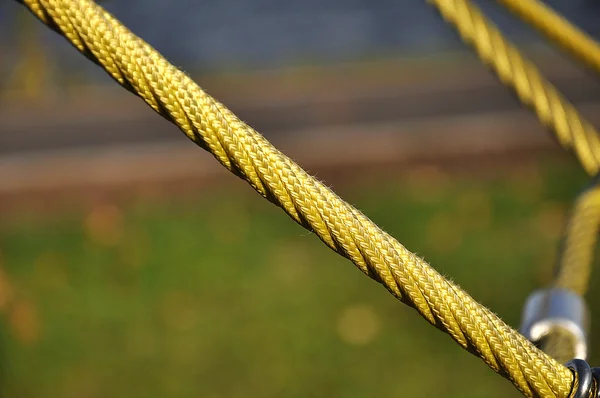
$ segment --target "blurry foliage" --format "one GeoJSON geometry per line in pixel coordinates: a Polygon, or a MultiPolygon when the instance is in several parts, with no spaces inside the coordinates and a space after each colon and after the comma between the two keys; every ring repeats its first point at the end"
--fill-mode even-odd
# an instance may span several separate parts
{"type": "MultiPolygon", "coordinates": [[[[518,397],[518,392],[506,381],[392,297],[388,293],[256,195],[245,195],[240,183],[233,188],[214,189],[163,201],[143,199],[126,204],[102,203],[87,209],[40,217],[22,212],[11,215],[0,227],[0,357],[2,369],[0,391],[3,397],[331,397],[483,397],[518,397]]],[[[586,179],[575,165],[520,166],[492,178],[454,177],[435,167],[422,167],[380,184],[371,180],[346,189],[344,196],[409,248],[419,254],[514,326],[518,325],[521,307],[527,295],[550,278],[557,242],[568,205],[586,179]]],[[[599,320],[598,293],[594,292],[589,300],[599,320]]],[[[600,363],[597,344],[591,362],[600,363]]]]}

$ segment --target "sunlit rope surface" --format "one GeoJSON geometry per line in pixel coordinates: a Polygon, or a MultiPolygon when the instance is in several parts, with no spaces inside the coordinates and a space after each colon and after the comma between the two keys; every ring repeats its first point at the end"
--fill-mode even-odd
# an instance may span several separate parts
{"type": "Polygon", "coordinates": [[[105,69],[119,84],[138,95],[159,114],[176,124],[189,138],[214,155],[217,160],[232,172],[245,180],[260,194],[283,209],[291,218],[314,233],[333,250],[348,258],[366,274],[383,284],[393,295],[414,308],[433,325],[446,332],[465,349],[480,357],[493,369],[510,380],[525,396],[566,397],[570,394],[573,377],[570,371],[539,350],[490,311],[479,304],[456,285],[446,280],[425,262],[410,252],[361,213],[334,194],[331,190],[308,174],[220,103],[207,94],[186,75],[167,62],[163,57],[146,43],[134,35],[103,9],[90,0],[21,0],[40,20],[63,35],[82,53],[105,69]]]}

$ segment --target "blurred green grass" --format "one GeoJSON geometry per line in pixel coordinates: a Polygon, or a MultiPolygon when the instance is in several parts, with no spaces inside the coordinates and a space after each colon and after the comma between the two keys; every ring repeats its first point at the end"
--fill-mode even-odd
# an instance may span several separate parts
{"type": "MultiPolygon", "coordinates": [[[[520,396],[513,386],[463,350],[339,256],[329,251],[321,242],[238,182],[234,185],[200,190],[182,197],[159,201],[142,197],[125,203],[108,202],[43,216],[20,211],[6,217],[0,228],[0,391],[3,397],[328,397],[406,396],[487,397],[520,396]]],[[[585,184],[586,178],[575,164],[545,162],[520,166],[486,178],[464,175],[454,176],[432,167],[421,167],[386,180],[375,179],[342,188],[343,196],[413,251],[421,255],[514,327],[518,325],[521,307],[528,293],[550,279],[556,247],[565,215],[576,192],[585,184]]],[[[600,363],[597,326],[594,330],[592,364],[600,363]]],[[[598,302],[598,292],[592,292],[590,303],[598,302]]],[[[596,319],[600,319],[600,309],[593,304],[596,319]]]]}

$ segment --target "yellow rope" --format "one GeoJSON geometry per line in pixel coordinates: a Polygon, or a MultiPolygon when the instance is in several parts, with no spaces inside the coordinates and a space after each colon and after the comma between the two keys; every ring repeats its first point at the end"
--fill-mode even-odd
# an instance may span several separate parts
{"type": "Polygon", "coordinates": [[[468,0],[428,0],[436,6],[446,21],[454,25],[464,41],[474,47],[482,61],[492,68],[502,82],[514,90],[522,102],[533,109],[542,123],[553,131],[562,147],[573,151],[586,171],[593,176],[600,170],[600,139],[596,130],[589,122],[579,115],[575,107],[562,96],[553,85],[543,78],[534,64],[524,58],[515,46],[505,39],[493,23],[486,18],[477,7],[468,0]]]}
{"type": "Polygon", "coordinates": [[[260,194],[282,208],[291,218],[314,233],[333,250],[348,258],[366,274],[381,283],[395,296],[418,311],[428,322],[446,332],[465,349],[481,358],[494,370],[508,379],[526,396],[569,397],[574,377],[569,370],[546,355],[453,283],[446,280],[424,261],[412,253],[362,214],[276,149],[258,133],[238,119],[231,111],[207,94],[186,75],[167,62],[160,54],[128,30],[107,12],[90,0],[20,0],[42,21],[63,35],[83,54],[101,66],[124,87],[138,95],[158,113],[174,123],[192,140],[213,154],[217,160],[233,173],[245,180],[260,194]]]}
{"type": "Polygon", "coordinates": [[[577,199],[566,227],[562,250],[557,269],[557,275],[554,282],[556,287],[570,290],[581,295],[585,295],[587,291],[594,251],[596,246],[598,230],[600,223],[600,185],[595,184],[583,192],[577,199]]]}
{"type": "Polygon", "coordinates": [[[566,19],[557,13],[549,6],[537,0],[496,0],[512,12],[534,27],[543,34],[598,72],[600,72],[600,45],[593,39],[566,19]]]}

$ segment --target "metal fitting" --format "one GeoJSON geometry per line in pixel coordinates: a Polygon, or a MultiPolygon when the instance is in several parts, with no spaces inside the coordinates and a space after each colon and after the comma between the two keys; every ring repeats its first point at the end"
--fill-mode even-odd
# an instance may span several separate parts
{"type": "Polygon", "coordinates": [[[527,300],[523,311],[521,327],[521,332],[526,338],[534,343],[538,342],[556,328],[561,328],[571,333],[575,342],[575,358],[586,360],[587,353],[587,340],[589,316],[587,307],[582,297],[565,289],[550,288],[534,292],[527,300]]]}
{"type": "Polygon", "coordinates": [[[573,389],[569,397],[572,398],[596,398],[600,397],[600,368],[591,368],[584,360],[578,359],[574,359],[565,364],[571,371],[574,377],[573,389]]]}

